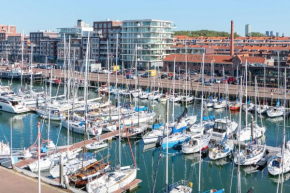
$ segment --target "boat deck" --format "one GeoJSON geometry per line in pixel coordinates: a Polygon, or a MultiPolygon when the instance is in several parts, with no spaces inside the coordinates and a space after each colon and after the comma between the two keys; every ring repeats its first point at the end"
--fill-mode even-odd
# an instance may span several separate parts
{"type": "Polygon", "coordinates": [[[143,181],[139,179],[135,179],[134,181],[125,186],[121,189],[115,191],[112,193],[121,193],[129,191],[130,192],[134,190],[139,186],[137,185],[143,181]]]}

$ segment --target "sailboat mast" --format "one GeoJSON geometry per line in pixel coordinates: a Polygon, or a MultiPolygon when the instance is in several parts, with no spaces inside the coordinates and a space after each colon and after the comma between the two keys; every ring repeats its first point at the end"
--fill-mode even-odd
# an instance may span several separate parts
{"type": "MultiPolygon", "coordinates": [[[[48,117],[48,139],[47,139],[49,143],[50,137],[50,126],[51,112],[51,107],[50,109],[51,105],[49,105],[48,108],[48,114],[49,112],[48,117]]],[[[50,82],[49,95],[51,101],[51,80],[50,82]]],[[[46,96],[47,98],[46,90],[45,88],[45,98],[47,99],[46,96]]],[[[46,67],[47,67],[47,56],[46,58],[46,67]]],[[[47,104],[47,100],[46,101],[46,106],[47,104]]],[[[46,68],[46,72],[47,72],[47,68],[46,68]]]]}
{"type": "MultiPolygon", "coordinates": [[[[281,186],[281,193],[283,192],[283,188],[284,176],[284,154],[286,142],[286,135],[285,131],[286,121],[285,122],[286,118],[286,111],[285,109],[283,116],[283,136],[282,153],[282,159],[281,161],[282,169],[281,186]]],[[[284,108],[286,108],[286,88],[287,90],[286,77],[287,71],[285,67],[284,85],[284,108]]]]}
{"type": "Polygon", "coordinates": [[[248,83],[247,78],[247,61],[246,59],[245,68],[245,88],[246,86],[245,90],[245,94],[246,102],[245,100],[246,104],[245,103],[246,107],[246,117],[245,115],[246,121],[246,126],[247,128],[248,120],[248,106],[247,102],[248,104],[247,97],[247,87],[248,83]]]}
{"type": "Polygon", "coordinates": [[[136,74],[135,83],[135,89],[137,89],[137,80],[138,82],[137,78],[138,74],[137,73],[137,59],[138,55],[137,50],[138,50],[137,43],[135,45],[135,76],[136,74]]]}
{"type": "MultiPolygon", "coordinates": [[[[203,106],[204,100],[203,102],[204,88],[204,54],[203,52],[202,59],[202,73],[201,71],[202,75],[201,74],[202,82],[202,89],[201,104],[201,117],[200,124],[201,122],[201,127],[203,127],[203,106]]],[[[200,147],[200,152],[199,159],[200,157],[199,164],[199,179],[198,192],[200,193],[201,191],[201,166],[202,162],[201,153],[201,149],[200,147]]],[[[201,143],[200,141],[200,145],[201,147],[201,143]]],[[[203,138],[199,139],[202,140],[202,139],[203,138]]]]}
{"type": "Polygon", "coordinates": [[[186,101],[185,105],[187,109],[187,102],[188,98],[187,93],[187,84],[188,78],[187,65],[188,65],[187,62],[187,45],[185,48],[185,66],[186,70],[185,68],[186,74],[186,79],[185,84],[186,82],[185,87],[185,94],[186,92],[185,96],[187,96],[185,98],[185,103],[186,101]]]}
{"type": "Polygon", "coordinates": [[[118,33],[116,33],[116,65],[115,63],[116,69],[116,89],[118,89],[118,82],[117,73],[118,67],[117,69],[118,65],[118,33]]]}
{"type": "MultiPolygon", "coordinates": [[[[88,89],[88,63],[89,47],[89,42],[90,32],[88,32],[87,45],[86,52],[85,69],[85,74],[84,91],[85,107],[85,133],[84,140],[83,153],[83,157],[85,152],[85,147],[87,135],[87,120],[88,108],[87,101],[88,93],[87,95],[88,89]]],[[[84,166],[84,162],[83,164],[84,158],[82,161],[82,169],[84,166]]]]}
{"type": "MultiPolygon", "coordinates": [[[[20,89],[22,92],[22,88],[23,84],[22,86],[23,82],[22,84],[23,80],[23,69],[24,59],[23,61],[24,57],[24,38],[22,42],[21,55],[21,68],[20,66],[21,72],[21,84],[20,89]]],[[[24,37],[24,32],[23,34],[23,39],[24,37]]]]}
{"type": "Polygon", "coordinates": [[[107,40],[107,66],[108,74],[107,72],[108,76],[108,85],[107,86],[109,90],[108,91],[108,100],[110,100],[110,79],[109,68],[110,70],[109,65],[109,59],[110,61],[109,56],[109,49],[108,38],[107,40]]]}
{"type": "Polygon", "coordinates": [[[30,80],[30,94],[32,94],[32,88],[33,84],[32,86],[33,82],[32,84],[33,79],[32,81],[33,76],[32,72],[33,74],[32,67],[33,53],[33,45],[31,42],[31,57],[30,66],[31,70],[30,68],[31,72],[29,73],[31,73],[30,80]]]}
{"type": "Polygon", "coordinates": [[[168,176],[168,135],[169,119],[169,102],[170,102],[168,98],[167,101],[167,114],[166,129],[166,193],[170,192],[169,191],[169,187],[168,176]]]}
{"type": "Polygon", "coordinates": [[[118,119],[119,133],[119,160],[120,168],[122,163],[121,160],[121,126],[120,111],[120,96],[119,91],[117,91],[118,97],[118,101],[117,101],[118,103],[118,107],[117,105],[118,111],[118,119]]]}
{"type": "Polygon", "coordinates": [[[173,95],[172,108],[173,106],[172,115],[172,120],[174,123],[174,113],[175,115],[174,109],[175,95],[175,78],[176,80],[175,75],[175,70],[176,66],[175,68],[176,62],[176,56],[174,59],[174,66],[173,79],[174,79],[173,82],[174,80],[173,85],[173,95]]]}
{"type": "MultiPolygon", "coordinates": [[[[69,152],[69,135],[70,119],[70,109],[68,109],[68,121],[67,136],[67,152],[69,152]]],[[[70,96],[70,92],[69,88],[70,86],[70,79],[71,78],[67,77],[67,86],[68,90],[67,95],[67,101],[69,104],[70,96]]],[[[70,56],[70,46],[71,36],[69,36],[68,48],[69,54],[68,52],[68,57],[67,66],[69,66],[70,56]]],[[[69,67],[67,69],[69,72],[69,67]]],[[[64,74],[66,74],[65,72],[64,70],[64,74]]]]}
{"type": "MultiPolygon", "coordinates": [[[[255,106],[256,108],[258,103],[257,102],[257,89],[258,91],[257,84],[257,76],[255,76],[255,106]]],[[[257,125],[257,110],[255,110],[255,121],[257,125]]]]}
{"type": "MultiPolygon", "coordinates": [[[[238,155],[238,170],[237,174],[238,176],[237,181],[238,179],[237,185],[238,183],[237,188],[238,186],[237,190],[237,193],[241,193],[241,180],[240,165],[240,155],[238,155]]],[[[238,141],[238,153],[240,154],[241,147],[240,144],[240,136],[241,126],[241,122],[242,108],[240,108],[239,118],[238,131],[239,140],[238,141]]],[[[240,86],[240,90],[239,93],[240,91],[239,97],[241,102],[242,100],[242,82],[240,86]]],[[[242,78],[241,79],[242,81],[242,78]]]]}

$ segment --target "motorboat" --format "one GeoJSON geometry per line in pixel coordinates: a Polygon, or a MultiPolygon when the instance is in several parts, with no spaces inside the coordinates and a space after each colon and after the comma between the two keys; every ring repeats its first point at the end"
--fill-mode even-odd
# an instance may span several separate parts
{"type": "Polygon", "coordinates": [[[18,114],[28,112],[30,111],[29,107],[28,109],[23,98],[16,95],[7,95],[5,96],[0,96],[0,110],[3,111],[11,113],[18,114]]]}
{"type": "Polygon", "coordinates": [[[212,128],[206,131],[212,133],[212,136],[218,138],[223,139],[226,135],[229,136],[233,134],[237,128],[238,124],[234,121],[229,120],[231,119],[225,118],[221,118],[223,119],[216,119],[213,128],[212,128]]]}

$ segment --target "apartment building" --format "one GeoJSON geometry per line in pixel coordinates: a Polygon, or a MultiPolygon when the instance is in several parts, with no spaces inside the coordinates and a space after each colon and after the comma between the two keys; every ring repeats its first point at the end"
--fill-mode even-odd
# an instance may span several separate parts
{"type": "Polygon", "coordinates": [[[30,35],[30,40],[31,44],[30,45],[33,51],[33,61],[36,62],[45,63],[47,59],[47,63],[52,63],[56,62],[57,56],[57,44],[59,40],[58,39],[58,33],[45,30],[40,30],[37,32],[31,32],[30,35]]]}
{"type": "Polygon", "coordinates": [[[106,66],[108,62],[111,66],[112,65],[116,63],[116,58],[118,55],[118,60],[117,62],[120,66],[121,42],[121,28],[122,22],[117,20],[112,20],[107,19],[106,21],[96,21],[93,23],[94,31],[96,32],[100,35],[99,44],[99,62],[102,63],[102,66],[106,66]]]}
{"type": "MultiPolygon", "coordinates": [[[[247,55],[237,55],[233,56],[227,55],[205,55],[204,60],[204,73],[207,74],[213,70],[216,74],[222,74],[224,70],[226,76],[237,76],[237,68],[240,75],[242,67],[247,61],[248,65],[272,65],[266,58],[260,57],[251,57],[247,55]]],[[[170,54],[162,61],[164,62],[163,66],[163,70],[173,71],[174,67],[174,59],[176,64],[175,69],[186,69],[186,60],[187,64],[188,70],[193,70],[200,71],[202,62],[202,55],[198,54],[170,54]]]]}
{"type": "Polygon", "coordinates": [[[0,24],[0,60],[3,61],[9,61],[16,62],[21,61],[22,57],[22,43],[23,45],[24,60],[27,60],[28,48],[27,42],[28,38],[20,33],[17,33],[17,29],[15,25],[4,25],[0,24]]]}
{"type": "Polygon", "coordinates": [[[57,62],[58,66],[63,66],[65,59],[68,60],[68,59],[74,62],[76,69],[80,69],[83,64],[82,49],[83,51],[82,44],[82,37],[89,32],[93,32],[93,28],[88,24],[87,24],[81,20],[77,20],[77,25],[73,27],[59,28],[57,29],[59,42],[57,44],[57,62]]]}
{"type": "Polygon", "coordinates": [[[152,19],[144,19],[142,20],[127,20],[123,21],[122,26],[122,35],[121,50],[122,48],[121,60],[126,67],[134,67],[134,63],[137,59],[137,67],[139,68],[160,67],[164,66],[162,61],[166,56],[170,54],[171,47],[169,46],[173,45],[172,28],[174,29],[173,22],[169,21],[158,20],[152,19]]]}

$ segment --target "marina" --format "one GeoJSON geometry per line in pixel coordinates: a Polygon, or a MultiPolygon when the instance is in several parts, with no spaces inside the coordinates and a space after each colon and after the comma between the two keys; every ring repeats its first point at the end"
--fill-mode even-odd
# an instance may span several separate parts
{"type": "Polygon", "coordinates": [[[290,186],[290,36],[269,30],[264,34],[257,31],[252,32],[251,24],[243,22],[252,22],[254,30],[264,29],[271,30],[270,25],[280,30],[288,30],[284,20],[290,3],[278,3],[256,2],[237,4],[237,2],[203,2],[199,6],[192,2],[127,2],[112,0],[111,4],[95,2],[66,2],[52,0],[48,2],[15,3],[14,7],[18,15],[23,15],[16,19],[8,16],[12,7],[9,2],[3,2],[2,14],[8,24],[0,24],[0,187],[0,192],[15,193],[21,192],[56,193],[218,193],[289,193],[290,186]],[[252,8],[262,6],[273,13],[263,16],[267,26],[257,16],[252,8]],[[183,19],[179,27],[174,21],[158,19],[135,19],[131,17],[157,17],[183,19]],[[21,21],[18,25],[24,29],[20,34],[15,26],[9,23],[21,21]],[[278,9],[282,20],[272,21],[278,9]],[[77,18],[73,25],[62,21],[77,18]],[[110,16],[130,19],[123,20],[104,18],[110,16]],[[240,35],[241,25],[245,25],[245,35],[240,35]],[[230,11],[219,11],[221,5],[230,11]],[[224,29],[225,21],[230,28],[224,29]],[[91,22],[86,23],[81,17],[91,22]]]}
{"type": "MultiPolygon", "coordinates": [[[[18,120],[17,116],[24,117],[19,119],[24,120],[24,125],[27,120],[29,124],[22,129],[27,128],[23,132],[32,134],[32,136],[27,138],[32,142],[27,141],[21,146],[13,140],[13,147],[18,148],[29,147],[33,142],[36,137],[36,132],[24,132],[31,127],[36,131],[37,125],[37,121],[41,121],[41,119],[37,118],[37,114],[31,113],[20,115],[15,115],[3,112],[1,112],[2,116],[9,117],[14,120],[14,125],[13,123],[15,129],[23,127],[23,125],[16,120],[18,120]],[[36,119],[33,122],[32,119],[36,119]],[[33,141],[31,137],[34,137],[33,141]]],[[[276,146],[282,142],[278,138],[274,137],[279,135],[276,133],[282,129],[281,122],[284,119],[274,118],[266,118],[263,116],[264,118],[260,120],[266,121],[265,125],[269,128],[273,129],[267,130],[266,135],[273,136],[266,138],[268,155],[272,155],[275,154],[281,150],[281,148],[276,146]]],[[[154,168],[158,157],[156,153],[160,150],[156,149],[154,145],[149,144],[149,149],[147,149],[147,145],[143,144],[141,138],[132,139],[132,144],[133,152],[136,156],[136,161],[141,170],[145,170],[149,166],[144,165],[143,157],[146,156],[148,157],[151,153],[155,153],[155,158],[151,160],[151,164],[153,164],[152,175],[154,174],[154,168]]],[[[176,161],[172,160],[174,164],[179,166],[171,172],[175,173],[176,179],[173,181],[177,181],[184,175],[179,172],[177,168],[180,167],[187,167],[188,175],[192,172],[190,168],[197,164],[198,164],[198,154],[191,154],[183,156],[181,152],[177,150],[172,149],[170,152],[170,157],[176,157],[176,161]]],[[[100,140],[108,141],[109,145],[108,148],[111,153],[110,153],[113,157],[115,149],[119,147],[115,138],[118,134],[118,130],[115,131],[103,134],[99,137],[97,136],[90,139],[86,141],[86,145],[87,144],[100,140]]],[[[145,106],[149,105],[149,108],[157,112],[155,113],[160,113],[165,116],[164,112],[165,108],[164,104],[156,101],[132,99],[133,104],[135,100],[135,102],[145,106]]],[[[131,187],[125,187],[128,189],[135,187],[139,184],[138,192],[146,192],[150,191],[150,184],[146,176],[149,174],[142,173],[139,179],[143,181],[134,181],[131,187]],[[143,183],[148,184],[147,188],[144,187],[143,183]]],[[[71,143],[71,148],[76,149],[83,146],[84,142],[82,136],[78,134],[70,133],[71,143]]],[[[213,168],[217,168],[213,170],[217,176],[219,172],[216,169],[221,166],[214,166],[220,163],[220,161],[213,162],[204,158],[203,165],[203,171],[208,172],[208,168],[211,164],[213,168]]],[[[55,121],[51,121],[51,139],[55,141],[58,137],[57,136],[59,126],[59,122],[55,121]]],[[[26,166],[32,163],[38,159],[33,159],[21,160],[14,166],[21,171],[25,170],[26,166]]],[[[60,133],[63,137],[59,142],[60,148],[59,146],[58,151],[66,151],[66,138],[65,136],[67,132],[64,128],[61,128],[60,133]]],[[[216,110],[208,108],[208,115],[214,115],[219,117],[223,117],[226,112],[226,109],[218,109],[216,110]]],[[[196,108],[193,104],[188,106],[189,111],[188,114],[191,114],[196,111],[197,116],[200,109],[200,103],[198,102],[196,108]]],[[[176,116],[181,115],[185,105],[175,104],[176,111],[175,109],[176,116]]],[[[9,132],[9,125],[2,123],[2,132],[5,125],[7,125],[8,130],[5,132],[8,139],[9,132]]],[[[231,115],[232,119],[236,119],[239,113],[232,113],[231,115]]],[[[261,162],[256,164],[260,167],[265,167],[265,163],[261,162]]],[[[47,130],[43,129],[42,131],[42,135],[45,136],[47,135],[47,130]]],[[[19,136],[17,129],[16,131],[12,131],[15,137],[19,136]]],[[[126,142],[122,140],[122,144],[125,145],[124,148],[129,148],[126,142]]],[[[233,170],[227,166],[224,170],[224,172],[233,170]]],[[[53,87],[53,92],[57,92],[57,87],[53,87]]],[[[122,99],[125,101],[129,101],[129,98],[126,97],[122,99]]],[[[254,171],[258,168],[254,167],[249,171],[254,171]]],[[[245,174],[248,178],[252,178],[250,174],[245,174]]],[[[47,119],[43,124],[48,125],[47,119]]],[[[236,145],[238,144],[237,140],[233,140],[236,145]]],[[[91,89],[90,92],[92,95],[94,89],[91,89]]],[[[116,158],[109,158],[114,161],[117,158],[114,156],[116,158]]],[[[267,171],[265,170],[259,171],[263,173],[267,171]]],[[[218,138],[214,138],[212,139],[218,141],[218,138]]],[[[43,153],[42,156],[46,156],[46,153],[43,153]]],[[[249,173],[248,168],[244,169],[249,173]]],[[[162,188],[160,185],[155,188],[162,188]]],[[[58,180],[56,180],[56,184],[59,184],[58,180]]],[[[112,101],[116,100],[113,96],[112,101]]],[[[264,180],[268,181],[267,176],[264,180]]],[[[194,182],[194,178],[190,180],[194,182]]],[[[200,119],[198,115],[197,120],[200,119]]],[[[207,189],[211,187],[208,185],[207,189]]],[[[161,151],[165,154],[164,150],[161,151]]],[[[169,111],[172,111],[171,107],[169,111]]],[[[160,173],[159,175],[165,175],[160,173]]],[[[43,175],[47,177],[47,174],[43,175]]],[[[225,187],[223,188],[227,189],[229,188],[225,187]]]]}

